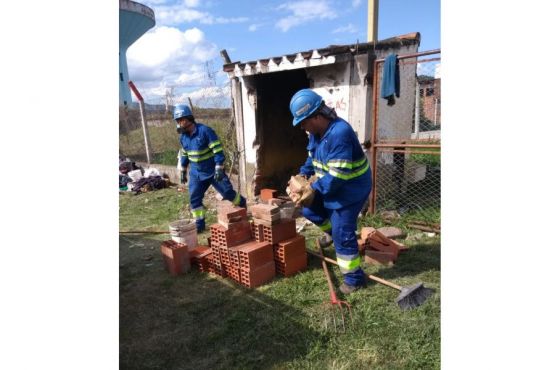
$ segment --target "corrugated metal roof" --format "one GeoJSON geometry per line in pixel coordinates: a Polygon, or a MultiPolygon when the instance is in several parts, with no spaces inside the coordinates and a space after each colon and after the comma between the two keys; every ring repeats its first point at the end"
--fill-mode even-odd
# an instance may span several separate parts
{"type": "Polygon", "coordinates": [[[420,32],[411,33],[382,40],[375,43],[360,43],[344,45],[333,45],[323,48],[303,51],[292,54],[260,59],[255,61],[239,62],[228,63],[223,65],[223,70],[228,73],[230,78],[285,70],[302,68],[320,65],[332,64],[351,54],[353,55],[365,53],[369,51],[382,50],[420,43],[420,32]]]}

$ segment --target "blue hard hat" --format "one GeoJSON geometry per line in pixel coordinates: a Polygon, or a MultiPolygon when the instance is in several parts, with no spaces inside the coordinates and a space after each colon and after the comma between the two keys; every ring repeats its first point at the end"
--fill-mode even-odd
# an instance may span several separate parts
{"type": "Polygon", "coordinates": [[[311,89],[303,89],[294,94],[290,102],[290,110],[294,118],[293,121],[293,126],[297,126],[300,122],[307,118],[315,112],[321,105],[323,98],[311,89]]]}
{"type": "Polygon", "coordinates": [[[175,106],[173,116],[174,119],[176,120],[183,117],[192,116],[192,112],[190,108],[186,105],[182,104],[175,106]]]}

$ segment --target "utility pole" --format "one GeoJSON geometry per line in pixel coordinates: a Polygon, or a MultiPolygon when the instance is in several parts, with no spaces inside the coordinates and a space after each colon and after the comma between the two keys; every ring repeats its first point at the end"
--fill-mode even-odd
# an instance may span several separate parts
{"type": "Polygon", "coordinates": [[[145,111],[144,100],[142,96],[132,81],[129,81],[128,84],[130,88],[136,97],[139,101],[140,107],[141,121],[143,130],[145,146],[146,150],[147,158],[147,162],[149,166],[151,163],[151,148],[150,144],[149,133],[145,117],[145,111]]]}
{"type": "Polygon", "coordinates": [[[368,0],[368,22],[367,41],[375,43],[378,41],[378,10],[379,0],[368,0]]]}

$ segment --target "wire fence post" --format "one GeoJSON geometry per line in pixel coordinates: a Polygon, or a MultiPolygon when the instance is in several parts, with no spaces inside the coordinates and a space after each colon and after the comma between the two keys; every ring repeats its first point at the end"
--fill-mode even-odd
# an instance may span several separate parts
{"type": "Polygon", "coordinates": [[[142,127],[143,129],[144,141],[146,152],[148,166],[151,164],[151,148],[149,136],[149,131],[147,125],[145,115],[146,117],[145,109],[144,100],[142,96],[135,86],[133,82],[129,80],[129,86],[137,98],[139,102],[140,108],[140,112],[142,127]]]}

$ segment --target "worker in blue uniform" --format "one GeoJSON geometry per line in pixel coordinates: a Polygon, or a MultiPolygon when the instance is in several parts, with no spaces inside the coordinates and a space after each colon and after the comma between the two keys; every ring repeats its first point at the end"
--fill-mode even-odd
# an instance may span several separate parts
{"type": "Polygon", "coordinates": [[[308,178],[315,174],[317,178],[310,186],[313,192],[310,203],[303,205],[302,214],[326,233],[332,236],[334,243],[338,265],[345,279],[338,289],[343,293],[348,294],[364,286],[366,282],[365,274],[359,265],[361,261],[356,234],[358,216],[372,189],[372,183],[370,166],[357,137],[350,124],[338,116],[334,110],[326,106],[321,96],[310,89],[304,89],[297,92],[291,99],[290,110],[293,116],[293,126],[299,126],[309,134],[309,142],[307,147],[308,157],[305,163],[300,169],[300,175],[308,178]]]}
{"type": "Polygon", "coordinates": [[[189,188],[191,212],[196,221],[197,231],[199,233],[205,230],[205,218],[206,210],[203,204],[203,196],[211,184],[223,198],[230,201],[237,206],[246,207],[246,199],[234,190],[232,184],[225,173],[224,164],[225,159],[221,142],[213,129],[203,124],[196,122],[191,110],[187,105],[176,105],[173,115],[177,125],[177,130],[180,135],[179,140],[182,148],[180,152],[181,176],[181,184],[189,183],[189,188]],[[189,181],[187,181],[187,168],[190,164],[189,181]]]}

